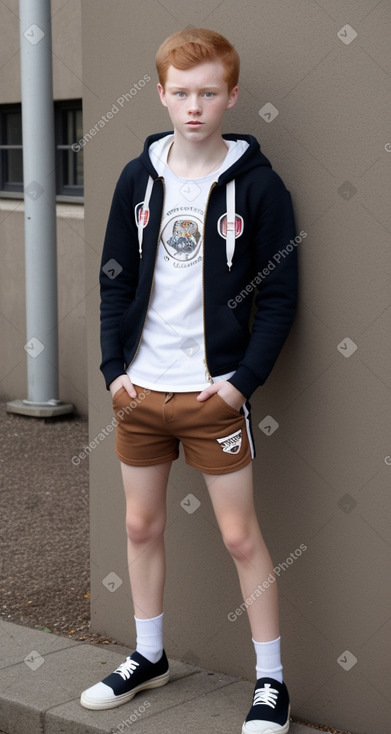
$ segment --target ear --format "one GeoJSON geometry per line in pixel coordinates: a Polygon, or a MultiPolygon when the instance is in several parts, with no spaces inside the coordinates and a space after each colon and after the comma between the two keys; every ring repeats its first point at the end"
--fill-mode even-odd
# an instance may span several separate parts
{"type": "Polygon", "coordinates": [[[165,92],[163,86],[159,83],[158,82],[157,87],[158,93],[162,104],[167,107],[167,104],[165,96],[165,92]]]}
{"type": "Polygon", "coordinates": [[[236,103],[238,98],[239,90],[238,86],[236,86],[230,91],[227,105],[227,109],[229,109],[233,107],[236,103]]]}

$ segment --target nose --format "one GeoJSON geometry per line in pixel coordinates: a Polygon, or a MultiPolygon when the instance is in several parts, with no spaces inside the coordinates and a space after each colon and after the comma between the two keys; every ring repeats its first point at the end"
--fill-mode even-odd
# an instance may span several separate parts
{"type": "Polygon", "coordinates": [[[188,114],[200,114],[201,110],[201,106],[200,101],[198,96],[194,94],[195,95],[190,95],[188,101],[188,114]]]}

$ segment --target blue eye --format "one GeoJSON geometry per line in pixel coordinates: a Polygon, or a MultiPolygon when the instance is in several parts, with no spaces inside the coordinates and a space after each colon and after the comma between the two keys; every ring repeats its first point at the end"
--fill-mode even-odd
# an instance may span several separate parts
{"type": "Polygon", "coordinates": [[[205,92],[205,96],[208,98],[213,97],[214,95],[214,93],[210,92],[205,92]]]}

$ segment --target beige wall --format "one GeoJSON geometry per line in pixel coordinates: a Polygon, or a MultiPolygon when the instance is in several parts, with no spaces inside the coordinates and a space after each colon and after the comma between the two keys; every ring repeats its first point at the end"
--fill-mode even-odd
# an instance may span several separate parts
{"type": "MultiPolygon", "coordinates": [[[[58,204],[57,209],[58,294],[59,326],[59,388],[61,401],[72,403],[79,414],[88,415],[85,307],[84,208],[81,204],[58,204]]],[[[0,351],[0,395],[2,399],[27,398],[27,368],[24,347],[26,340],[23,201],[19,199],[0,198],[0,232],[1,254],[0,281],[0,343],[5,346],[0,351]]],[[[55,100],[82,98],[81,45],[81,11],[80,0],[52,0],[53,92],[55,100]]],[[[19,0],[8,0],[0,5],[0,26],[3,30],[0,51],[0,104],[16,103],[21,101],[20,75],[19,0]]]]}
{"type": "MultiPolygon", "coordinates": [[[[88,408],[85,297],[85,252],[84,229],[84,206],[68,204],[57,204],[58,301],[59,381],[59,393],[62,401],[72,403],[79,415],[88,416],[88,408]]],[[[26,340],[24,242],[24,206],[21,200],[0,199],[1,255],[0,280],[0,329],[1,341],[5,348],[0,349],[0,394],[3,399],[22,399],[27,397],[27,365],[24,347],[26,340]]]]}
{"type": "MultiPolygon", "coordinates": [[[[136,2],[83,0],[82,15],[84,126],[88,131],[145,73],[153,77],[86,146],[86,238],[90,432],[91,441],[112,421],[110,400],[99,371],[98,316],[99,298],[97,285],[101,247],[114,184],[125,162],[139,153],[146,134],[171,127],[157,99],[153,57],[157,45],[170,33],[189,24],[214,28],[232,39],[242,57],[240,104],[227,115],[226,131],[249,132],[258,137],[264,150],[292,193],[298,228],[308,234],[299,246],[301,289],[299,314],[290,338],[269,381],[253,397],[253,423],[258,455],[254,465],[257,508],[261,526],[280,575],[279,587],[285,676],[292,695],[294,715],[356,733],[384,734],[391,719],[390,639],[391,635],[390,586],[390,445],[389,230],[390,139],[386,106],[389,59],[390,3],[345,1],[279,3],[268,1],[183,3],[176,0],[136,2]],[[343,43],[336,33],[348,22],[359,35],[350,44],[343,43]],[[280,111],[269,125],[257,112],[269,101],[280,111]],[[257,425],[270,414],[280,427],[268,437],[257,425]],[[296,554],[302,543],[307,550],[296,554]]],[[[246,616],[227,618],[242,602],[232,562],[224,549],[201,477],[180,460],[173,470],[169,487],[167,545],[169,571],[166,596],[165,641],[168,654],[252,680],[254,675],[253,653],[246,616]],[[179,503],[191,491],[202,504],[192,515],[184,511],[179,503]]],[[[91,475],[92,627],[132,646],[135,641],[125,550],[124,505],[119,468],[111,434],[97,443],[90,456],[91,475]],[[114,572],[123,583],[110,592],[103,582],[114,572]]]]}
{"type": "MultiPolygon", "coordinates": [[[[52,18],[53,78],[54,100],[82,98],[81,41],[81,0],[51,0],[52,18]]],[[[0,4],[0,28],[3,29],[0,51],[0,104],[21,102],[20,70],[20,53],[19,0],[7,0],[0,4]]]]}

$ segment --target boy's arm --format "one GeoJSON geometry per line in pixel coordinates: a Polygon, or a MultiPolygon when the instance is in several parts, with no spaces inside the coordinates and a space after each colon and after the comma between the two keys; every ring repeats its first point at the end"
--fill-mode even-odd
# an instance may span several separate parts
{"type": "Polygon", "coordinates": [[[125,312],[133,300],[137,284],[139,263],[137,247],[131,245],[138,240],[131,203],[132,199],[125,168],[118,181],[114,193],[107,225],[101,262],[100,277],[101,304],[100,308],[101,320],[101,340],[102,360],[100,368],[104,376],[107,388],[120,375],[126,374],[123,349],[120,337],[120,322],[125,312]]]}
{"type": "Polygon", "coordinates": [[[252,282],[257,288],[255,303],[256,308],[250,340],[244,355],[235,373],[229,381],[233,385],[248,398],[256,388],[264,383],[273,367],[288,335],[296,312],[298,283],[297,252],[297,245],[294,241],[296,234],[294,217],[290,194],[277,175],[271,190],[272,200],[260,213],[254,240],[255,274],[252,282]],[[274,196],[276,188],[279,192],[278,198],[274,196]]]}

